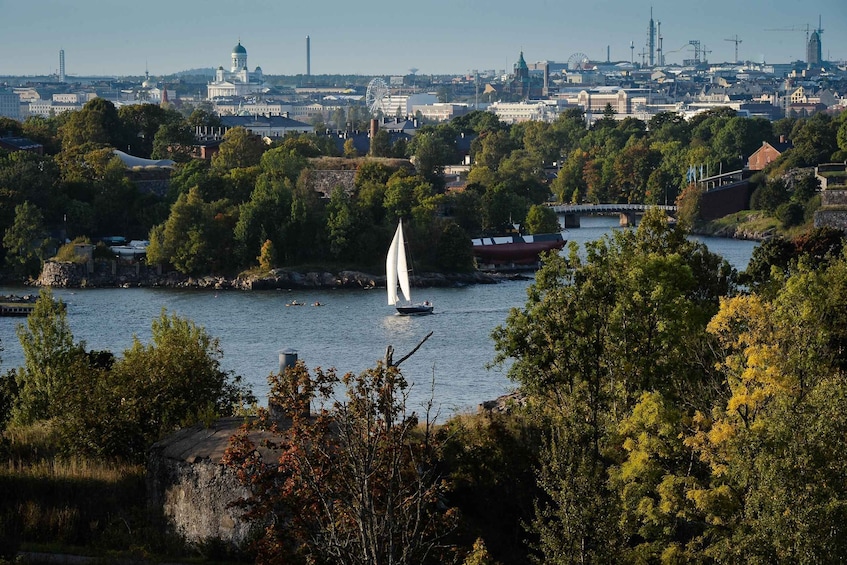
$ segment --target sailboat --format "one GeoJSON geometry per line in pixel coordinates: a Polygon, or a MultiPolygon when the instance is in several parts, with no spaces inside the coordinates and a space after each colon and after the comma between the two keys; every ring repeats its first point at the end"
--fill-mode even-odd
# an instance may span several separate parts
{"type": "Polygon", "coordinates": [[[386,281],[388,304],[396,307],[397,311],[400,315],[424,315],[433,313],[433,305],[428,302],[413,304],[411,300],[411,293],[406,254],[406,246],[401,219],[398,226],[388,251],[386,262],[386,281]],[[397,291],[398,283],[405,303],[401,304],[397,291]]]}

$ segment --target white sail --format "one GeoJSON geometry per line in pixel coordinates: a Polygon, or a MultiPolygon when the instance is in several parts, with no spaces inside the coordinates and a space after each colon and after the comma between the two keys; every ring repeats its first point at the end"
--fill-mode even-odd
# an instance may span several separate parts
{"type": "Polygon", "coordinates": [[[409,275],[405,247],[405,243],[401,221],[399,223],[393,239],[389,248],[386,260],[386,280],[388,305],[396,305],[398,302],[397,287],[398,283],[403,297],[407,302],[411,302],[411,297],[409,275]]]}
{"type": "Polygon", "coordinates": [[[401,228],[399,225],[389,248],[386,260],[386,281],[388,304],[393,306],[398,302],[397,291],[397,273],[398,249],[402,249],[402,243],[400,240],[402,236],[401,228]]]}
{"type": "Polygon", "coordinates": [[[405,240],[402,227],[402,221],[399,221],[397,233],[399,234],[398,240],[397,257],[397,277],[402,294],[407,302],[411,302],[411,295],[410,288],[409,273],[406,256],[406,249],[405,240]]]}

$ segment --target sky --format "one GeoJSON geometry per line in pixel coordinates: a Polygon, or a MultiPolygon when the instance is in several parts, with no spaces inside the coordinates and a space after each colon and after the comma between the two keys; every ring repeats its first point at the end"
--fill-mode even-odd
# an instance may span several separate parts
{"type": "Polygon", "coordinates": [[[306,35],[311,37],[311,74],[404,75],[414,68],[418,74],[462,74],[478,70],[511,70],[522,50],[527,63],[542,61],[566,62],[573,54],[583,54],[592,60],[611,61],[640,61],[646,48],[650,16],[660,23],[666,62],[672,64],[694,56],[689,41],[699,40],[710,63],[735,60],[735,37],[739,38],[738,59],[774,63],[805,59],[806,28],[814,30],[822,17],[822,55],[827,60],[847,61],[847,0],[553,0],[358,0],[37,0],[0,0],[0,52],[7,53],[0,61],[0,76],[57,74],[60,48],[65,50],[66,75],[138,76],[148,70],[154,77],[190,69],[223,66],[229,70],[231,50],[240,41],[247,50],[249,70],[261,65],[264,74],[289,75],[306,73],[306,35]]]}

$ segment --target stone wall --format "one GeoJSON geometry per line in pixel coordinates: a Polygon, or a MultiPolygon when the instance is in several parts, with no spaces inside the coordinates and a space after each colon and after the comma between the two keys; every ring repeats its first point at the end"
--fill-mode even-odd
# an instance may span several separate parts
{"type": "Polygon", "coordinates": [[[333,190],[336,186],[341,186],[347,194],[351,194],[354,190],[355,170],[308,170],[305,172],[307,185],[313,190],[322,194],[324,198],[329,198],[333,190]]]}
{"type": "Polygon", "coordinates": [[[814,227],[832,227],[847,232],[847,210],[843,209],[839,210],[831,210],[821,209],[816,211],[814,217],[814,227]]]}
{"type": "Polygon", "coordinates": [[[847,207],[847,190],[821,190],[821,206],[825,207],[828,206],[838,206],[847,207]]]}
{"type": "Polygon", "coordinates": [[[222,465],[222,458],[232,436],[244,421],[237,418],[225,418],[217,421],[207,428],[199,425],[184,429],[153,445],[148,455],[146,479],[148,502],[153,512],[163,514],[177,533],[189,544],[196,545],[218,540],[236,549],[242,549],[251,537],[255,526],[243,517],[243,511],[233,504],[249,495],[248,489],[239,483],[234,470],[222,465]]]}

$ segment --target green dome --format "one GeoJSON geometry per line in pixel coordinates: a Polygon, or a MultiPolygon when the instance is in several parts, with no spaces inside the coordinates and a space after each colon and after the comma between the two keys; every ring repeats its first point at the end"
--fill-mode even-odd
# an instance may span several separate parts
{"type": "Polygon", "coordinates": [[[240,40],[239,42],[233,49],[232,53],[235,54],[245,54],[247,53],[245,48],[241,45],[240,40]]]}

